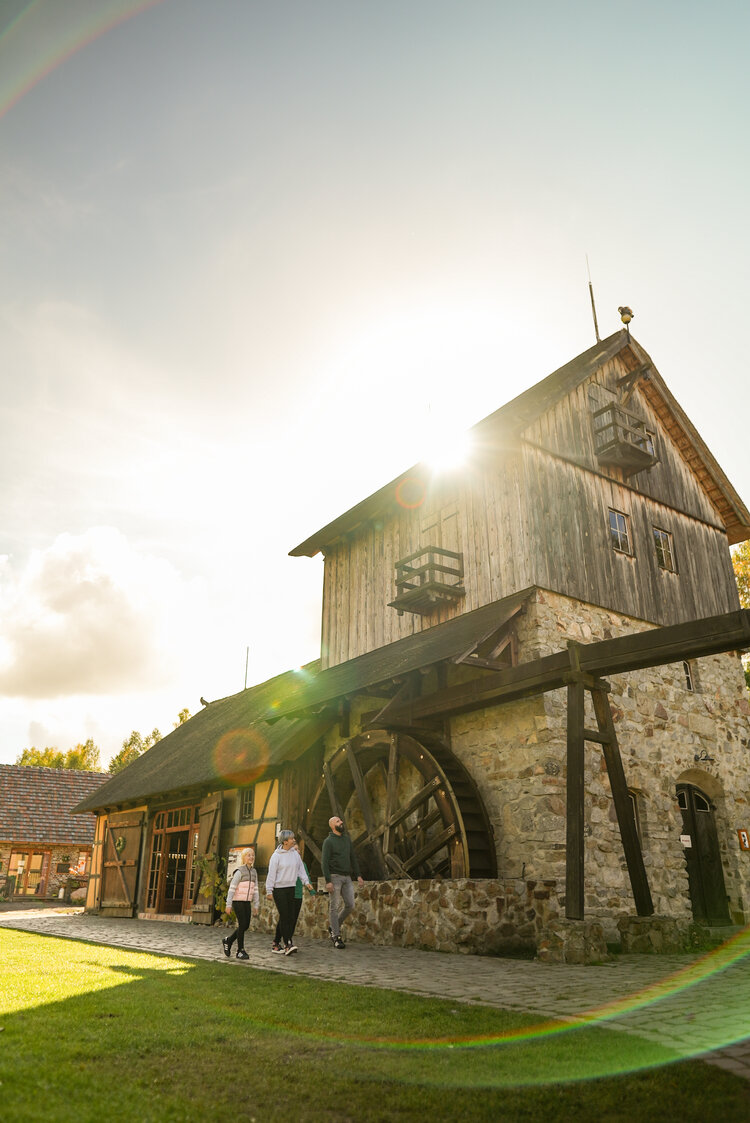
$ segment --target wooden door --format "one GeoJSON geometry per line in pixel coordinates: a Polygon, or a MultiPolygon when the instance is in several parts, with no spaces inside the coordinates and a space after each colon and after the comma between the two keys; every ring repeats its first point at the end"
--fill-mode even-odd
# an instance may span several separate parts
{"type": "Polygon", "coordinates": [[[216,872],[218,860],[219,840],[221,826],[222,792],[207,796],[202,802],[200,809],[198,843],[195,856],[196,869],[193,877],[192,908],[192,917],[194,923],[212,924],[214,917],[214,893],[201,893],[202,888],[209,888],[202,866],[204,861],[209,871],[216,872]]]}
{"type": "Polygon", "coordinates": [[[132,811],[109,815],[106,826],[103,851],[101,903],[101,911],[107,915],[118,916],[133,916],[135,912],[142,838],[145,821],[145,811],[132,811]]]}
{"type": "Polygon", "coordinates": [[[697,922],[710,925],[723,926],[731,923],[715,820],[714,808],[707,796],[699,789],[691,785],[679,785],[677,791],[679,804],[683,819],[683,835],[690,839],[690,844],[683,847],[686,860],[693,917],[697,922]]]}

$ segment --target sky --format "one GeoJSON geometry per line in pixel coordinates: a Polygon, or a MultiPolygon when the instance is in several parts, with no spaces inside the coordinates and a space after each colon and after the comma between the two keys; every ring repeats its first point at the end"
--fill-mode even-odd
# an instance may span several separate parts
{"type": "Polygon", "coordinates": [[[633,331],[745,501],[749,502],[745,328],[748,301],[750,138],[748,122],[750,8],[744,3],[469,0],[0,0],[0,763],[12,763],[27,746],[67,748],[92,737],[105,765],[133,730],[170,732],[180,710],[237,692],[248,685],[318,656],[322,559],[288,558],[289,550],[384,483],[594,343],[587,259],[603,338],[620,328],[618,305],[634,309],[633,331]]]}

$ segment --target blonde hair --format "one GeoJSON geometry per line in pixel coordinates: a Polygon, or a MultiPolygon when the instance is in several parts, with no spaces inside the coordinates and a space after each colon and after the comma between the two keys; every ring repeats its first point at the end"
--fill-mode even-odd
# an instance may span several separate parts
{"type": "Polygon", "coordinates": [[[255,852],[252,847],[248,847],[243,849],[241,853],[241,860],[242,864],[247,864],[250,856],[254,860],[255,856],[255,852]]]}

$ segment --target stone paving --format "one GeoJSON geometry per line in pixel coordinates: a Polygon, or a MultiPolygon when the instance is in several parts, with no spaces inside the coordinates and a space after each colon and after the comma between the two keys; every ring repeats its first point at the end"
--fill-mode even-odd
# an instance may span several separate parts
{"type": "Polygon", "coordinates": [[[87,916],[79,909],[49,908],[43,909],[0,911],[0,926],[136,950],[223,962],[229,970],[261,969],[377,988],[397,990],[537,1014],[541,1017],[575,1020],[585,1016],[603,1017],[601,1024],[612,1030],[632,1034],[678,1051],[682,1056],[697,1056],[750,1080],[750,928],[708,957],[626,955],[597,966],[548,965],[533,961],[446,954],[352,942],[339,952],[327,941],[299,938],[299,953],[289,957],[271,954],[268,934],[250,931],[244,939],[249,961],[226,960],[220,944],[225,929],[174,922],[87,916]]]}

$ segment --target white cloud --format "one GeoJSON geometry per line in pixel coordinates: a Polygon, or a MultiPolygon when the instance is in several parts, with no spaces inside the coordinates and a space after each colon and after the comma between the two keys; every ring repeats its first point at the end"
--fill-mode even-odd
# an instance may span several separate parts
{"type": "Polygon", "coordinates": [[[0,602],[4,623],[0,662],[0,695],[31,699],[126,693],[136,690],[156,689],[174,680],[180,669],[179,655],[185,648],[181,634],[195,591],[169,563],[134,549],[118,530],[99,526],[79,535],[62,534],[46,549],[33,551],[23,572],[15,576],[7,562],[0,570],[0,602]]]}

